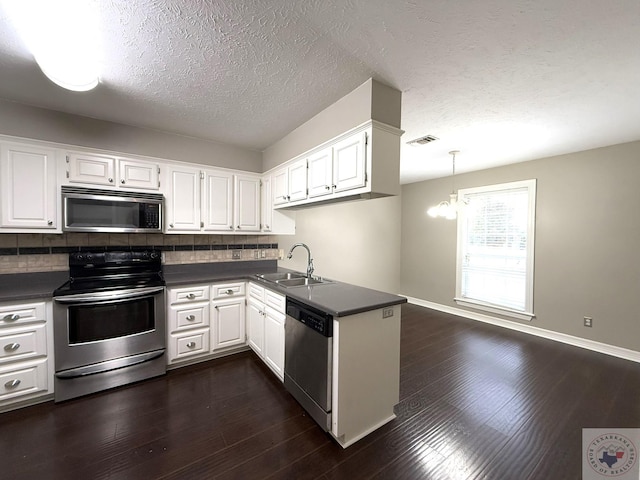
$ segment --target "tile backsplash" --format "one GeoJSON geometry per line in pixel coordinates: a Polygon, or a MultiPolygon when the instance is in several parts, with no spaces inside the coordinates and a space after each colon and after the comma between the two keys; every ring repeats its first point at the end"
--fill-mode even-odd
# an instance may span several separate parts
{"type": "Polygon", "coordinates": [[[162,250],[165,264],[207,263],[232,261],[234,250],[240,252],[240,260],[273,260],[278,258],[278,246],[275,242],[275,236],[265,235],[187,235],[134,234],[78,233],[50,234],[0,234],[0,274],[52,271],[66,270],[68,266],[68,254],[77,251],[133,250],[151,248],[162,250]]]}

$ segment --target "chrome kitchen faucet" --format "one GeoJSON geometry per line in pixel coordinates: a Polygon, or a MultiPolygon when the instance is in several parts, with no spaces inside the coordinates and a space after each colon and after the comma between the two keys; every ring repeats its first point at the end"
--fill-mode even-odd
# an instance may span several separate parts
{"type": "Polygon", "coordinates": [[[308,255],[307,276],[307,277],[311,277],[312,274],[314,270],[313,260],[311,254],[309,247],[306,244],[302,243],[297,243],[292,246],[288,253],[287,258],[290,259],[292,258],[293,251],[296,247],[300,246],[304,247],[307,251],[308,255]]]}

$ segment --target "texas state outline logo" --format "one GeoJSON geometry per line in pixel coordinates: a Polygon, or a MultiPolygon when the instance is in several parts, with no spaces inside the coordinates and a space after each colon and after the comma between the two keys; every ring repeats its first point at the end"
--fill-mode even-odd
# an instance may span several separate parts
{"type": "Polygon", "coordinates": [[[617,430],[583,429],[583,479],[590,479],[615,478],[621,479],[638,479],[639,472],[637,443],[640,436],[640,429],[621,429],[617,430]],[[589,471],[585,468],[585,460],[588,465],[589,471]]]}

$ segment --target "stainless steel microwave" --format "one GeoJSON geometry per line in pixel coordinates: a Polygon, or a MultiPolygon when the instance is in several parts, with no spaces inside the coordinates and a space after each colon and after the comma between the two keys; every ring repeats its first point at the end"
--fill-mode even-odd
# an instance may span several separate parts
{"type": "Polygon", "coordinates": [[[140,233],[158,233],[162,231],[163,206],[163,195],[159,194],[122,191],[114,191],[64,186],[61,187],[62,199],[63,231],[76,232],[140,233]]]}

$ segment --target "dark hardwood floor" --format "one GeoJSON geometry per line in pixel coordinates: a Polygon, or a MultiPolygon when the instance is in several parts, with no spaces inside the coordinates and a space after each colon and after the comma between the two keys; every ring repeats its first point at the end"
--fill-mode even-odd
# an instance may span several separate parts
{"type": "Polygon", "coordinates": [[[318,428],[254,354],[248,352],[173,371],[166,376],[55,405],[51,402],[0,414],[0,478],[15,479],[350,479],[581,479],[582,428],[640,428],[640,364],[619,359],[411,305],[402,306],[401,390],[396,419],[344,451],[318,428]]]}

